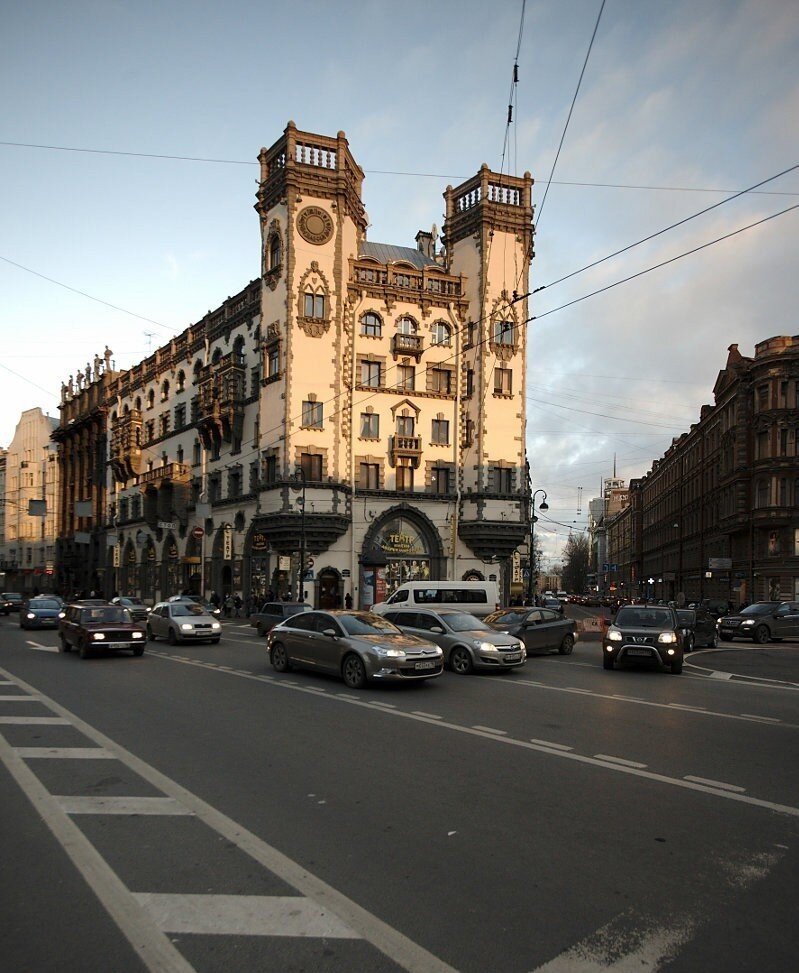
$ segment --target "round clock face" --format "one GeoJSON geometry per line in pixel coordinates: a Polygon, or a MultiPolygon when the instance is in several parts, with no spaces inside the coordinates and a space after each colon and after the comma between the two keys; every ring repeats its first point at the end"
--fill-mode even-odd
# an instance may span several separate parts
{"type": "Polygon", "coordinates": [[[306,241],[316,245],[321,245],[329,241],[333,234],[333,222],[329,214],[322,207],[310,206],[302,210],[298,215],[297,224],[300,234],[306,241]]]}

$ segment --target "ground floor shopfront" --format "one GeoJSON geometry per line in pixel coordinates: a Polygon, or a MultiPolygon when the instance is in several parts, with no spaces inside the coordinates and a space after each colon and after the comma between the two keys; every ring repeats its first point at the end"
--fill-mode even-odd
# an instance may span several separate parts
{"type": "MultiPolygon", "coordinates": [[[[239,595],[248,607],[273,599],[295,600],[299,596],[314,607],[331,609],[349,606],[366,608],[386,598],[405,581],[448,580],[495,580],[501,585],[509,583],[510,558],[480,557],[459,537],[451,505],[441,501],[420,507],[406,503],[385,504],[383,509],[371,509],[360,519],[293,511],[276,514],[254,514],[248,524],[245,515],[206,530],[191,526],[159,538],[144,528],[120,534],[114,557],[114,570],[106,573],[104,592],[136,596],[151,604],[182,592],[224,597],[239,595]],[[304,551],[303,592],[300,596],[300,551],[304,551]]],[[[519,523],[513,536],[523,540],[525,527],[519,523]]]]}

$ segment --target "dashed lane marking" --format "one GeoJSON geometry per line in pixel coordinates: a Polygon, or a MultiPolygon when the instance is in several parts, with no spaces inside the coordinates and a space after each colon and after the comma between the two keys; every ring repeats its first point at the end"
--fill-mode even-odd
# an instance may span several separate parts
{"type": "MultiPolygon", "coordinates": [[[[730,790],[730,786],[721,787],[685,778],[674,778],[645,769],[618,764],[518,739],[492,731],[465,726],[396,709],[390,710],[382,706],[374,706],[368,700],[340,694],[329,694],[323,698],[365,708],[373,712],[381,712],[386,716],[411,720],[469,735],[493,740],[497,743],[535,751],[556,757],[681,788],[693,790],[723,799],[739,802],[799,818],[799,807],[764,800],[730,790]]],[[[321,698],[318,694],[292,680],[275,679],[272,684],[277,688],[288,689],[321,698]]],[[[166,654],[159,656],[168,661],[176,661],[173,656],[166,654]]],[[[646,704],[659,706],[669,709],[663,704],[646,704]]],[[[696,715],[709,715],[705,712],[696,715]]]]}
{"type": "Polygon", "coordinates": [[[14,716],[0,716],[0,724],[29,725],[69,725],[69,720],[58,717],[14,716]]]}
{"type": "Polygon", "coordinates": [[[573,747],[558,743],[537,739],[531,739],[530,742],[543,747],[547,747],[555,750],[568,752],[573,750],[573,747]]]}
{"type": "Polygon", "coordinates": [[[647,767],[647,764],[614,756],[602,754],[594,754],[595,758],[599,760],[613,763],[629,767],[642,769],[647,767]]]}
{"type": "Polygon", "coordinates": [[[775,723],[779,723],[782,721],[780,719],[773,717],[764,716],[755,714],[741,714],[741,716],[747,719],[755,720],[760,722],[775,723]]]}
{"type": "Polygon", "coordinates": [[[54,759],[116,759],[113,754],[103,748],[95,747],[61,748],[55,747],[15,747],[14,752],[23,759],[49,758],[54,759]]]}
{"type": "Polygon", "coordinates": [[[22,701],[26,702],[33,701],[39,701],[39,696],[16,694],[18,695],[0,695],[0,702],[15,702],[22,701]]]}
{"type": "Polygon", "coordinates": [[[297,896],[277,896],[141,893],[133,893],[136,901],[147,910],[162,931],[172,933],[211,935],[308,937],[346,939],[360,939],[359,934],[326,909],[307,899],[297,896]]]}
{"type": "MultiPolygon", "coordinates": [[[[444,718],[439,715],[426,713],[422,711],[413,711],[413,714],[422,717],[433,720],[440,720],[444,718]]],[[[353,697],[345,697],[350,699],[353,697]]]]}
{"type": "Polygon", "coordinates": [[[478,725],[473,725],[471,728],[487,734],[494,735],[507,736],[507,731],[490,727],[478,725]]]}
{"type": "Polygon", "coordinates": [[[746,789],[738,786],[727,783],[695,776],[687,775],[684,779],[689,781],[714,787],[726,791],[737,793],[745,793],[746,789]]]}

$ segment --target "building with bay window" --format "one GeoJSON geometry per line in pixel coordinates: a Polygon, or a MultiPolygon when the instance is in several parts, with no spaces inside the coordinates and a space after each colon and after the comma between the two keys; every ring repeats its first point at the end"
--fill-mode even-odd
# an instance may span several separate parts
{"type": "Polygon", "coordinates": [[[185,590],[254,596],[296,594],[303,574],[305,599],[320,607],[340,606],[349,593],[355,605],[367,606],[405,580],[495,578],[507,585],[510,557],[528,538],[525,426],[526,296],[533,241],[532,178],[501,175],[484,166],[470,179],[444,193],[446,215],[440,246],[436,232],[419,231],[415,248],[367,240],[367,218],[361,194],[364,177],[343,133],[331,137],[301,132],[291,122],[274,145],[261,151],[256,209],[261,229],[261,276],[139,364],[108,378],[107,391],[109,477],[106,523],[115,570],[106,587],[152,600],[185,590]]]}

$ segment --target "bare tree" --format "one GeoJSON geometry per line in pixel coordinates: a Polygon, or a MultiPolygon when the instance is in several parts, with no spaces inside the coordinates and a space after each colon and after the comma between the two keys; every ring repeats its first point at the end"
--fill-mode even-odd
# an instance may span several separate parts
{"type": "Polygon", "coordinates": [[[563,585],[568,592],[581,593],[585,590],[589,569],[590,547],[588,538],[586,534],[570,534],[563,551],[563,585]]]}

